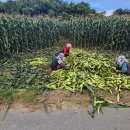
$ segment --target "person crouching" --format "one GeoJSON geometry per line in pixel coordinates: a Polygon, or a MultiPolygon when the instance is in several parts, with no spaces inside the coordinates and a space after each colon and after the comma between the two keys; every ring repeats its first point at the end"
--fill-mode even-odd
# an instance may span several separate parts
{"type": "Polygon", "coordinates": [[[53,70],[64,69],[65,67],[65,65],[63,63],[63,59],[65,58],[64,53],[59,53],[57,57],[51,62],[50,66],[51,70],[53,70]]]}
{"type": "Polygon", "coordinates": [[[119,56],[117,59],[117,63],[116,72],[118,73],[127,74],[125,75],[130,75],[130,66],[129,61],[124,57],[126,56],[119,56]]]}
{"type": "Polygon", "coordinates": [[[67,43],[65,47],[63,48],[63,52],[65,56],[65,57],[69,56],[69,51],[71,47],[72,49],[72,47],[71,43],[67,43]]]}

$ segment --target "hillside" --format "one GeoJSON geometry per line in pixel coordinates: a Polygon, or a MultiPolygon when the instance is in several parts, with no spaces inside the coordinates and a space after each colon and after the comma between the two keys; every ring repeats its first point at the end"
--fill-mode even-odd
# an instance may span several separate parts
{"type": "Polygon", "coordinates": [[[83,2],[76,4],[71,2],[71,3],[64,2],[63,0],[14,0],[9,0],[6,2],[0,2],[0,13],[6,13],[10,14],[15,13],[23,15],[27,15],[31,16],[38,15],[44,15],[46,14],[52,17],[63,16],[70,15],[75,16],[80,15],[95,14],[96,12],[95,10],[90,7],[89,3],[85,2],[83,2]]]}

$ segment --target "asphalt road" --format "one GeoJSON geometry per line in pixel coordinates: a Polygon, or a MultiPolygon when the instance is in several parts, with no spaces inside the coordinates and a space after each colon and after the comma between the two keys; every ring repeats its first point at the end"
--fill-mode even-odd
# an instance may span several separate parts
{"type": "Polygon", "coordinates": [[[80,109],[69,109],[60,111],[50,112],[49,113],[47,112],[38,111],[27,113],[28,112],[23,112],[20,110],[12,110],[14,109],[9,110],[9,111],[5,119],[2,121],[3,115],[4,117],[4,112],[2,111],[0,111],[0,130],[130,130],[130,107],[129,109],[123,108],[118,109],[110,108],[106,108],[104,109],[103,110],[103,115],[102,113],[98,114],[96,114],[94,119],[90,117],[90,116],[86,110],[80,109]]]}

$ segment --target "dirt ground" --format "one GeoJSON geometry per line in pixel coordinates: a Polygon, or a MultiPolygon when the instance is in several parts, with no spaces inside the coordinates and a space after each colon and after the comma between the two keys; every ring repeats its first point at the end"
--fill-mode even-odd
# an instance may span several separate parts
{"type": "MultiPolygon", "coordinates": [[[[31,96],[32,93],[28,93],[23,95],[23,98],[17,100],[14,100],[12,104],[11,103],[10,108],[17,109],[22,109],[26,111],[27,112],[31,112],[37,110],[49,111],[60,110],[70,108],[83,108],[87,109],[92,103],[92,100],[88,94],[87,91],[84,91],[83,94],[78,93],[71,93],[65,90],[56,90],[49,92],[45,92],[40,95],[38,95],[32,102],[32,98],[31,96]],[[25,100],[24,98],[28,96],[29,98],[25,100]]],[[[121,95],[120,103],[130,105],[130,91],[126,90],[124,90],[121,95]]],[[[107,92],[105,93],[100,94],[106,99],[116,102],[116,94],[111,94],[107,92]]],[[[4,102],[4,104],[1,100],[0,105],[0,109],[2,109],[6,111],[8,107],[8,104],[4,102]]]]}
{"type": "MultiPolygon", "coordinates": [[[[87,108],[91,103],[91,99],[88,95],[87,92],[82,93],[84,94],[76,93],[71,93],[67,91],[63,90],[56,90],[54,91],[48,92],[44,92],[43,94],[36,97],[35,101],[31,102],[33,101],[28,100],[28,101],[23,100],[13,101],[13,102],[10,107],[14,109],[23,109],[29,112],[37,110],[49,111],[53,111],[58,109],[60,110],[70,108],[78,108],[82,107],[83,108],[87,108]]],[[[8,105],[6,103],[0,102],[0,109],[6,110],[8,107],[8,105]]],[[[31,97],[30,93],[28,96],[30,95],[31,97]]]]}

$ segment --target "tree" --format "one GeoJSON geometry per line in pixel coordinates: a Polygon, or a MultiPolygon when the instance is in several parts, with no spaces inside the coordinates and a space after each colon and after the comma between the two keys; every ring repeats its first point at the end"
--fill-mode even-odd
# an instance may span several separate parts
{"type": "Polygon", "coordinates": [[[0,0],[0,12],[4,13],[5,11],[5,9],[3,4],[0,0]]]}
{"type": "Polygon", "coordinates": [[[89,3],[85,2],[82,2],[77,4],[70,2],[72,3],[68,3],[63,0],[8,0],[5,2],[0,2],[0,12],[5,12],[10,14],[13,13],[18,13],[24,15],[29,15],[33,16],[34,15],[45,14],[49,14],[51,16],[60,16],[62,14],[67,16],[68,15],[81,15],[93,13],[97,13],[96,12],[95,10],[90,8],[89,3]]]}
{"type": "Polygon", "coordinates": [[[116,10],[112,13],[115,15],[120,15],[124,14],[124,13],[123,9],[120,8],[116,10]]]}
{"type": "Polygon", "coordinates": [[[82,2],[78,4],[76,4],[74,8],[76,13],[79,14],[85,14],[90,13],[90,8],[88,3],[82,2]]]}
{"type": "Polygon", "coordinates": [[[124,9],[124,14],[130,14],[130,9],[124,9]]]}

